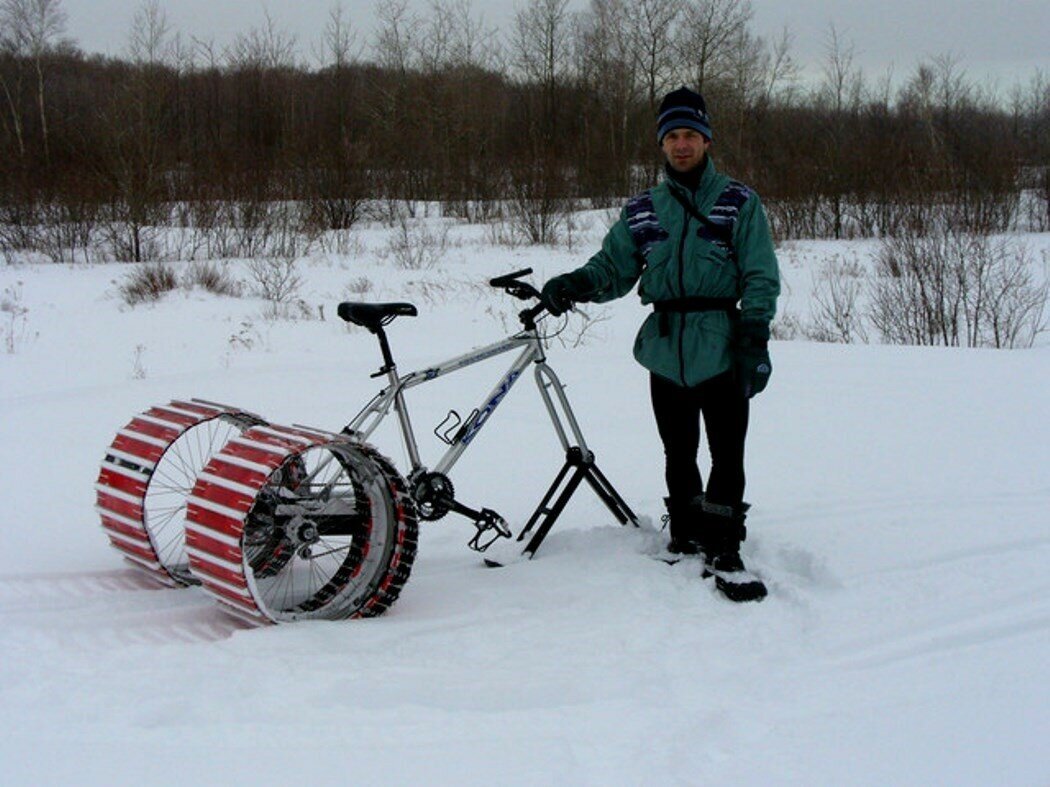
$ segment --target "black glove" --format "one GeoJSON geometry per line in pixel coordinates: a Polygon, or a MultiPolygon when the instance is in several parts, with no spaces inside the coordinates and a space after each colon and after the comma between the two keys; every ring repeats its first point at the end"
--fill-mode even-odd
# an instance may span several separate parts
{"type": "Polygon", "coordinates": [[[552,316],[558,316],[572,308],[573,303],[585,300],[585,295],[591,288],[586,274],[578,270],[572,272],[553,277],[543,287],[540,298],[543,305],[552,316]]]}
{"type": "Polygon", "coordinates": [[[768,383],[772,368],[767,346],[770,334],[768,324],[763,322],[745,320],[737,323],[732,351],[737,382],[744,397],[750,398],[764,390],[768,383]]]}

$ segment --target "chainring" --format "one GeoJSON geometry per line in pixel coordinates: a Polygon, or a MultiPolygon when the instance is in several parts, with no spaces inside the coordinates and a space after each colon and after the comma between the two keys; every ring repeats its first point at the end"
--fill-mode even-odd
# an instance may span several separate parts
{"type": "Polygon", "coordinates": [[[417,507],[417,513],[420,519],[431,521],[440,519],[450,512],[455,496],[453,482],[444,474],[432,472],[422,472],[411,479],[410,483],[411,493],[417,507]]]}

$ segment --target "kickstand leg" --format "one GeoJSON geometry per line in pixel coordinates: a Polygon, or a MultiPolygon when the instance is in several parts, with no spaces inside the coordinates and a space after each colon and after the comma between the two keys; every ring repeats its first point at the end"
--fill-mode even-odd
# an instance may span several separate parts
{"type": "Polygon", "coordinates": [[[622,525],[630,523],[639,527],[637,517],[595,464],[593,454],[582,450],[578,447],[570,447],[567,452],[565,463],[550,486],[537,508],[516,539],[523,542],[535,526],[536,530],[522,552],[530,558],[534,555],[581,482],[586,479],[599,497],[622,525]]]}

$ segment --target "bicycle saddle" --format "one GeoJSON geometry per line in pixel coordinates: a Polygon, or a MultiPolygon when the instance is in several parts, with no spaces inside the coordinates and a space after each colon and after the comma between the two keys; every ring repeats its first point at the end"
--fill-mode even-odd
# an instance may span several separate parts
{"type": "Polygon", "coordinates": [[[363,327],[374,333],[382,326],[399,316],[417,316],[418,312],[414,305],[406,302],[379,303],[343,302],[338,305],[337,311],[338,316],[344,320],[363,327]]]}

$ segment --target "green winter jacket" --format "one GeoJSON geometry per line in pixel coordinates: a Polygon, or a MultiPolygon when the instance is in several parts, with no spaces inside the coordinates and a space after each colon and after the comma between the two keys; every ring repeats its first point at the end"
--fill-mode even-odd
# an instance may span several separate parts
{"type": "MultiPolygon", "coordinates": [[[[711,238],[710,225],[693,216],[671,192],[690,202],[702,216],[726,220],[724,189],[732,182],[727,176],[718,173],[709,155],[696,194],[670,178],[630,201],[604,239],[601,250],[580,268],[591,288],[581,299],[603,303],[627,295],[637,282],[642,304],[692,297],[727,298],[739,301],[740,319],[768,324],[773,318],[780,289],[778,267],[766,214],[758,196],[740,183],[729,187],[736,203],[728,212],[737,214],[732,226],[731,243],[720,242],[711,238]]],[[[634,347],[635,358],[647,369],[681,385],[693,386],[731,368],[730,346],[733,323],[737,317],[724,310],[651,313],[638,332],[634,347]]]]}

